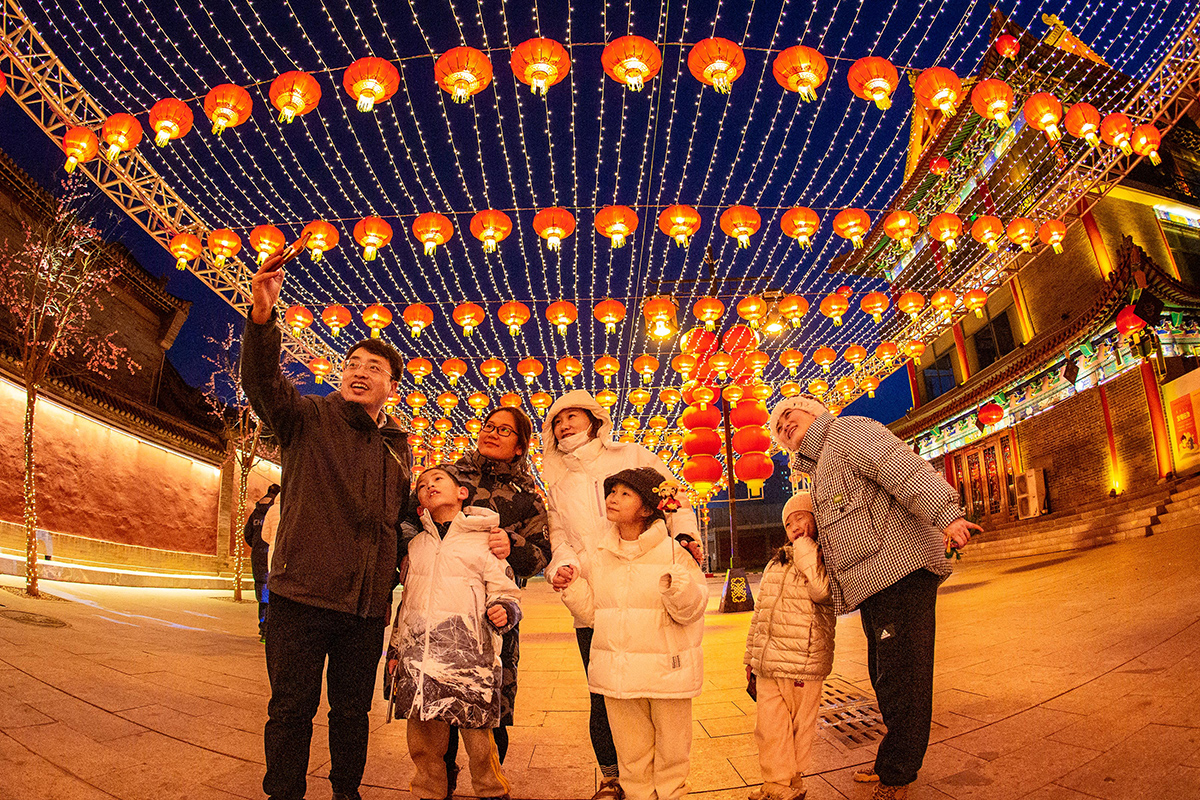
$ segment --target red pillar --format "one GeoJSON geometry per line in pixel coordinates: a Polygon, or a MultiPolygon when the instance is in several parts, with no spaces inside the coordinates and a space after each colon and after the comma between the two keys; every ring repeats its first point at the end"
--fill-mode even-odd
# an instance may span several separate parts
{"type": "Polygon", "coordinates": [[[1118,468],[1116,443],[1106,391],[1104,385],[1099,385],[1099,394],[1109,450],[1110,462],[1110,472],[1112,488],[1115,492],[1121,492],[1121,484],[1118,468]]]}
{"type": "Polygon", "coordinates": [[[906,363],[913,405],[912,406],[913,410],[918,409],[921,405],[921,400],[917,378],[917,374],[914,361],[910,359],[906,363]]]}
{"type": "Polygon", "coordinates": [[[952,326],[956,351],[961,367],[964,385],[971,377],[971,371],[966,351],[964,335],[962,329],[961,323],[957,323],[952,326]]]}
{"type": "Polygon", "coordinates": [[[1152,366],[1148,360],[1142,359],[1139,368],[1147,401],[1156,454],[1159,478],[1167,477],[1172,471],[1172,461],[1169,440],[1158,382],[1152,366]]]}
{"type": "Polygon", "coordinates": [[[1100,230],[1090,210],[1084,211],[1084,205],[1081,200],[1077,206],[1081,214],[1081,219],[1088,237],[1098,267],[1104,280],[1109,280],[1115,268],[1109,253],[1104,244],[1100,230]]]}

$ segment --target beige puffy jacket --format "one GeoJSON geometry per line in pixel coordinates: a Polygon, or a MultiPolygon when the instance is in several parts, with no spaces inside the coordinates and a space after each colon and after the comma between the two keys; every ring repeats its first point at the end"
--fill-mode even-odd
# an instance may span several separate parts
{"type": "Polygon", "coordinates": [[[756,676],[802,680],[822,680],[831,673],[833,660],[835,619],[827,573],[818,557],[815,541],[802,537],[785,547],[765,568],[759,589],[759,596],[749,629],[744,663],[750,665],[756,676]]]}

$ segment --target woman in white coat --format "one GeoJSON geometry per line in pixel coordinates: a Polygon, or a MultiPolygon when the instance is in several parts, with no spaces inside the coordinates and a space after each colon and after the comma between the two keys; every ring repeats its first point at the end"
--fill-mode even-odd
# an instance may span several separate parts
{"type": "MultiPolygon", "coordinates": [[[[614,441],[611,415],[585,390],[574,390],[557,399],[548,412],[542,433],[543,451],[542,477],[548,496],[548,520],[552,557],[544,573],[556,589],[562,590],[581,563],[581,556],[596,545],[610,526],[606,517],[604,479],[624,469],[652,467],[665,475],[671,474],[662,460],[640,444],[614,441]]],[[[603,778],[594,800],[621,800],[624,796],[619,780],[616,754],[602,694],[591,693],[590,736],[603,778]]],[[[699,562],[701,555],[695,512],[685,502],[666,524],[668,532],[699,562]]],[[[593,635],[592,624],[575,617],[576,636],[586,673],[588,667],[593,635]]]]}

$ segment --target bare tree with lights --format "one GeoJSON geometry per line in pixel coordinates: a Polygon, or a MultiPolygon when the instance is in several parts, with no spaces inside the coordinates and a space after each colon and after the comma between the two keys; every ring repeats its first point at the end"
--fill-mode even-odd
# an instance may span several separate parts
{"type": "Polygon", "coordinates": [[[82,178],[63,182],[63,191],[46,218],[21,223],[25,239],[19,244],[8,241],[0,249],[0,303],[12,316],[26,398],[23,438],[24,449],[23,520],[26,537],[26,593],[39,596],[36,539],[38,526],[35,459],[35,409],[41,388],[53,366],[57,377],[78,372],[92,372],[106,376],[123,366],[132,372],[139,367],[113,339],[115,331],[101,332],[89,323],[102,306],[121,270],[118,261],[105,257],[100,231],[80,215],[80,207],[86,201],[82,178]]]}
{"type": "MultiPolygon", "coordinates": [[[[207,337],[211,352],[203,356],[212,369],[209,379],[202,389],[202,393],[215,415],[221,419],[223,426],[223,438],[227,445],[229,461],[237,472],[237,489],[234,526],[231,539],[231,553],[234,569],[234,601],[241,601],[244,570],[244,540],[237,532],[236,527],[245,521],[249,475],[257,463],[263,460],[278,460],[278,448],[263,440],[264,426],[254,413],[242,388],[239,365],[241,337],[235,326],[230,325],[223,339],[207,337]]],[[[295,361],[284,361],[283,369],[293,383],[301,383],[303,374],[295,361]]]]}

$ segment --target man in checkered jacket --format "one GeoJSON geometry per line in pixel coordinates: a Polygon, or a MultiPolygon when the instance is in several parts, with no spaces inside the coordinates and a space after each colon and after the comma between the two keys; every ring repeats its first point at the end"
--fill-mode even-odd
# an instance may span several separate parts
{"type": "Polygon", "coordinates": [[[887,731],[879,747],[874,769],[856,773],[855,780],[878,781],[874,800],[905,798],[907,784],[915,780],[927,749],[931,724],[936,592],[939,584],[952,572],[946,549],[965,545],[978,526],[966,521],[956,492],[927,462],[878,422],[864,417],[834,417],[817,398],[796,395],[782,401],[773,409],[769,427],[780,446],[794,453],[800,469],[811,477],[811,497],[837,614],[859,610],[868,643],[868,669],[887,731]]]}

